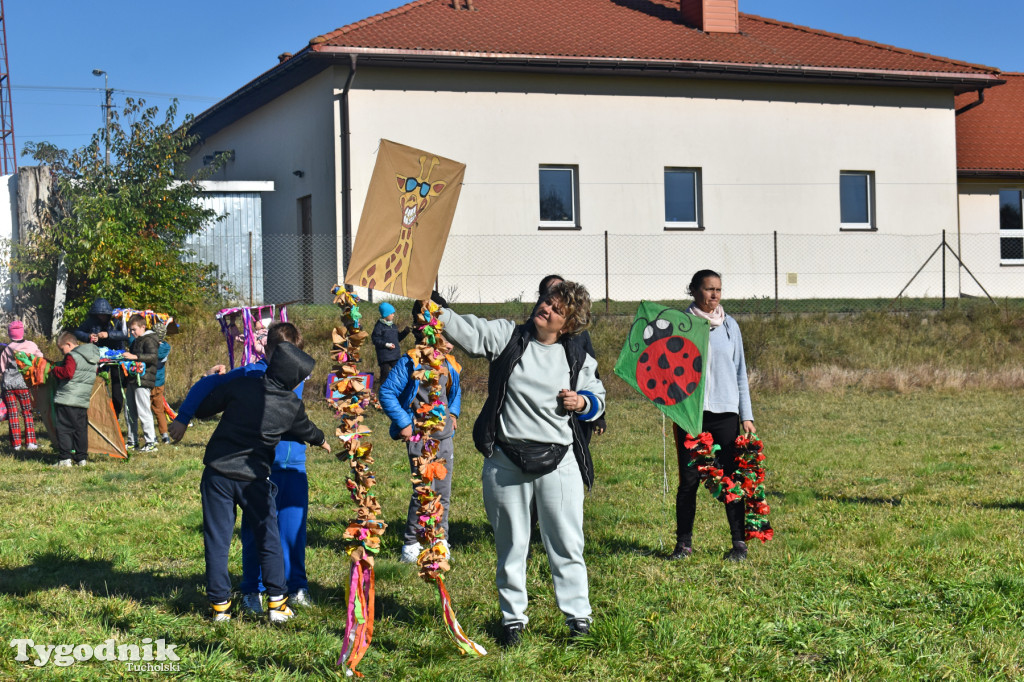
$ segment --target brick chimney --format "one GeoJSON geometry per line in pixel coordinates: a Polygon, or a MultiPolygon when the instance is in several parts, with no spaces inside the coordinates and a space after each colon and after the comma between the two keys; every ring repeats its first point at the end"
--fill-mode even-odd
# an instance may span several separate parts
{"type": "Polygon", "coordinates": [[[706,33],[738,33],[738,0],[680,0],[680,12],[683,23],[698,28],[706,33]]]}

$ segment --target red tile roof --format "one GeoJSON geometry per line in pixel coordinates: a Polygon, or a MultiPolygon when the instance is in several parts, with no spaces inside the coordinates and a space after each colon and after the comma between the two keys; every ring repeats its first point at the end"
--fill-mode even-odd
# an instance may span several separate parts
{"type": "Polygon", "coordinates": [[[352,24],[313,39],[309,44],[314,51],[329,51],[333,48],[469,54],[630,60],[703,62],[839,69],[923,72],[934,74],[973,74],[997,72],[995,68],[980,66],[741,13],[739,34],[707,34],[681,23],[678,0],[473,0],[473,10],[454,8],[452,0],[417,0],[401,7],[352,24]]]}
{"type": "MultiPolygon", "coordinates": [[[[985,90],[983,103],[959,114],[957,118],[957,170],[978,174],[986,171],[998,174],[1005,171],[1024,172],[1024,73],[1001,73],[1000,78],[1005,79],[1007,83],[985,90]]],[[[960,109],[978,100],[977,93],[966,93],[956,96],[956,107],[960,109]]]]}

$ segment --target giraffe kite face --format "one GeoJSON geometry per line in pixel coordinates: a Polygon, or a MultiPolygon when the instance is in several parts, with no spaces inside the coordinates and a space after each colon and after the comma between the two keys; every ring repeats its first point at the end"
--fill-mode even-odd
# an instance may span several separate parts
{"type": "Polygon", "coordinates": [[[440,162],[434,157],[428,169],[424,174],[425,157],[421,157],[420,162],[421,168],[418,176],[405,176],[396,174],[397,187],[400,193],[400,202],[403,226],[408,227],[412,226],[426,209],[434,197],[438,196],[446,188],[447,182],[429,182],[430,171],[440,162]]]}

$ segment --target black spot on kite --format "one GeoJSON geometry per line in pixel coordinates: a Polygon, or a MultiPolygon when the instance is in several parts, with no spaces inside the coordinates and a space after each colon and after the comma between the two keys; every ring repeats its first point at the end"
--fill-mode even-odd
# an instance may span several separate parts
{"type": "Polygon", "coordinates": [[[669,369],[670,364],[666,356],[663,353],[658,359],[657,364],[660,369],[665,370],[669,369]]]}
{"type": "Polygon", "coordinates": [[[702,371],[702,357],[698,355],[693,362],[693,367],[694,371],[698,372],[698,373],[702,371]]]}
{"type": "Polygon", "coordinates": [[[653,379],[649,379],[647,383],[648,390],[649,389],[655,389],[657,385],[657,382],[653,379]]]}
{"type": "Polygon", "coordinates": [[[640,356],[639,360],[642,364],[648,362],[649,358],[647,353],[645,352],[640,356]]]}
{"type": "Polygon", "coordinates": [[[675,353],[679,352],[683,347],[684,343],[684,339],[681,337],[670,337],[666,343],[666,347],[670,352],[675,353]]]}
{"type": "Polygon", "coordinates": [[[654,404],[664,405],[666,404],[664,399],[660,397],[657,397],[653,399],[654,404]]]}
{"type": "Polygon", "coordinates": [[[682,367],[675,367],[674,372],[675,376],[681,376],[685,373],[685,369],[682,367]]]}
{"type": "Polygon", "coordinates": [[[686,391],[688,395],[692,395],[695,391],[697,387],[696,383],[691,382],[687,385],[686,390],[686,391]]]}
{"type": "Polygon", "coordinates": [[[673,384],[668,390],[667,393],[668,397],[674,402],[679,402],[685,399],[687,394],[684,394],[681,388],[677,384],[673,384]]]}

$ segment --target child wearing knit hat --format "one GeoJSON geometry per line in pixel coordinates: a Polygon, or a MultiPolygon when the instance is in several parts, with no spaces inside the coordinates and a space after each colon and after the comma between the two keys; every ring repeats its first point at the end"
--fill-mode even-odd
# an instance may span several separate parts
{"type": "Polygon", "coordinates": [[[8,412],[11,439],[14,451],[21,450],[23,441],[28,450],[37,450],[37,446],[32,409],[30,391],[14,360],[14,351],[20,351],[42,358],[42,353],[35,343],[24,339],[24,323],[16,319],[8,325],[9,343],[0,354],[0,377],[2,377],[2,397],[8,412]],[[24,438],[23,440],[21,420],[19,416],[24,419],[24,438]]]}
{"type": "Polygon", "coordinates": [[[381,387],[392,369],[401,357],[400,343],[410,332],[410,327],[406,327],[400,331],[395,328],[395,307],[390,303],[386,301],[379,304],[378,310],[380,317],[373,330],[371,338],[376,350],[379,369],[377,388],[381,387]]]}

